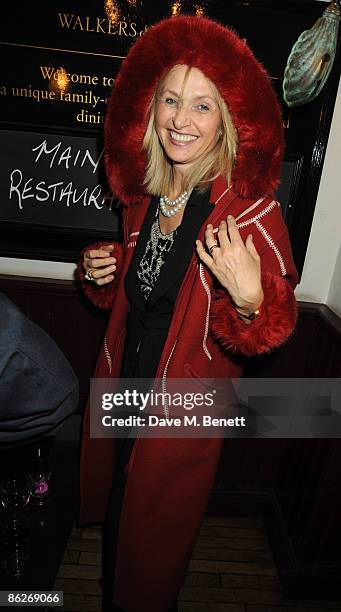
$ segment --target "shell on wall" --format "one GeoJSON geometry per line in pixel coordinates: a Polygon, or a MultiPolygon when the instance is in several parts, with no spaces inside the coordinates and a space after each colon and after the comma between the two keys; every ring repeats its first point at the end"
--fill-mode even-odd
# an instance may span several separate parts
{"type": "Polygon", "coordinates": [[[338,31],[340,19],[340,5],[336,2],[331,2],[322,15],[316,22],[312,28],[303,32],[294,45],[288,59],[284,74],[283,87],[284,99],[289,107],[302,105],[312,100],[319,94],[328,78],[334,62],[337,44],[338,31]]]}

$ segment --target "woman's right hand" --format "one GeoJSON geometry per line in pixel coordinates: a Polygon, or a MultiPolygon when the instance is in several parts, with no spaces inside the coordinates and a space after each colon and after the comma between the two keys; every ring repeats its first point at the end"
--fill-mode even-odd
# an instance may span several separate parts
{"type": "Polygon", "coordinates": [[[116,258],[111,256],[114,246],[112,245],[107,245],[99,249],[92,249],[84,253],[83,260],[83,266],[86,274],[91,277],[91,280],[100,286],[111,282],[114,278],[114,272],[116,269],[116,258]]]}

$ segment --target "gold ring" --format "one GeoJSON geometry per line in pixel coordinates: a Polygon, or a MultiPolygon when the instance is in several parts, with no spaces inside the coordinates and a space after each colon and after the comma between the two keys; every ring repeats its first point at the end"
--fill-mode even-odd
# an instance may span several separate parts
{"type": "Polygon", "coordinates": [[[216,243],[212,245],[209,249],[210,254],[212,254],[212,253],[215,248],[219,248],[219,246],[217,242],[216,243]]]}
{"type": "Polygon", "coordinates": [[[96,282],[96,280],[93,276],[93,270],[91,269],[89,269],[84,276],[85,280],[89,281],[96,282]]]}

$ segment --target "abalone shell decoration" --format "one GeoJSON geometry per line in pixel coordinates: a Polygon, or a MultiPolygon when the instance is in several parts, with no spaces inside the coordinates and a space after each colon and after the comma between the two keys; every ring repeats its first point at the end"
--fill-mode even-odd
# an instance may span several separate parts
{"type": "Polygon", "coordinates": [[[318,96],[325,84],[331,71],[335,57],[340,17],[340,2],[331,2],[327,7],[322,15],[316,22],[311,29],[302,32],[292,49],[285,68],[283,86],[284,100],[289,107],[299,106],[309,102],[318,96]]]}

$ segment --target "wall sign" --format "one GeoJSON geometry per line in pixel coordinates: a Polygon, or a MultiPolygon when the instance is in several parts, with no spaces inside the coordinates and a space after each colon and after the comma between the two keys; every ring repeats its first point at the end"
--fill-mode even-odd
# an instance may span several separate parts
{"type": "Polygon", "coordinates": [[[0,153],[0,192],[1,196],[0,221],[2,232],[0,252],[4,254],[9,251],[19,256],[50,257],[57,260],[74,259],[79,255],[79,248],[99,239],[119,240],[118,216],[116,210],[116,203],[106,183],[103,165],[103,148],[98,137],[92,136],[25,131],[1,130],[2,147],[0,153]]]}

